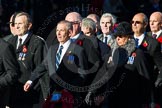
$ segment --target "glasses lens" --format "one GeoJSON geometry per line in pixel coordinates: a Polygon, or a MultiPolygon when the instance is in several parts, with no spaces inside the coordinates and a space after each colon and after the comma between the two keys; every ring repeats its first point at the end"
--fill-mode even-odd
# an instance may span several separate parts
{"type": "Polygon", "coordinates": [[[138,21],[131,21],[131,24],[135,24],[133,23],[138,24],[142,24],[142,22],[138,21]]]}
{"type": "Polygon", "coordinates": [[[77,21],[74,21],[70,23],[74,24],[79,24],[79,22],[77,21]]]}

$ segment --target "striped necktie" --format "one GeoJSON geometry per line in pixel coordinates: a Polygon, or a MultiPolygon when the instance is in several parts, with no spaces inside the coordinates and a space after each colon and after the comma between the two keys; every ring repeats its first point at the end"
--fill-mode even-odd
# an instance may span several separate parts
{"type": "Polygon", "coordinates": [[[56,71],[58,69],[60,62],[61,55],[63,47],[62,45],[61,45],[56,55],[56,71]]]}

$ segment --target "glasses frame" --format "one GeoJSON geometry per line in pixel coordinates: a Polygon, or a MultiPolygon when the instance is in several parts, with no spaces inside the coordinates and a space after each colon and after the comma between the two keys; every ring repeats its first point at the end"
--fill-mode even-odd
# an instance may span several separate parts
{"type": "Polygon", "coordinates": [[[143,24],[143,22],[139,21],[132,21],[129,23],[134,24],[143,24]]]}

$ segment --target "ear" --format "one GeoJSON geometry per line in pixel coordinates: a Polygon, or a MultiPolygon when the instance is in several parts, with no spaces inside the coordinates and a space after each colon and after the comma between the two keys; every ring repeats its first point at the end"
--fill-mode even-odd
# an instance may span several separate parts
{"type": "Polygon", "coordinates": [[[145,29],[147,27],[148,23],[149,22],[145,22],[144,25],[145,29]]]}
{"type": "Polygon", "coordinates": [[[162,28],[162,20],[160,23],[160,27],[162,28]]]}
{"type": "Polygon", "coordinates": [[[71,30],[69,30],[69,36],[71,37],[73,33],[73,31],[71,30]]]}
{"type": "Polygon", "coordinates": [[[29,23],[28,25],[28,29],[29,31],[32,27],[32,23],[29,23]]]}

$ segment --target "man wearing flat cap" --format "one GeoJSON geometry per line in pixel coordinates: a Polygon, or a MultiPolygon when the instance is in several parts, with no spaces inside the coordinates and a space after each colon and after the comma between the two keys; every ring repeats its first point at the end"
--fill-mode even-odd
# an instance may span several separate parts
{"type": "Polygon", "coordinates": [[[93,97],[93,93],[96,97],[104,97],[104,102],[98,101],[101,102],[95,101],[97,106],[98,105],[102,105],[100,104],[102,103],[104,107],[113,108],[141,108],[143,104],[142,102],[141,91],[141,87],[140,83],[143,81],[147,81],[149,78],[147,67],[148,63],[147,65],[146,59],[142,50],[136,48],[136,43],[133,37],[132,38],[133,31],[132,33],[131,25],[127,22],[123,22],[119,23],[116,29],[116,32],[112,35],[116,36],[112,45],[112,49],[110,53],[108,54],[104,64],[102,68],[97,72],[103,76],[97,76],[94,81],[94,82],[98,80],[99,78],[103,81],[106,76],[106,80],[107,82],[102,85],[99,89],[92,91],[90,91],[90,93],[93,97]]]}

